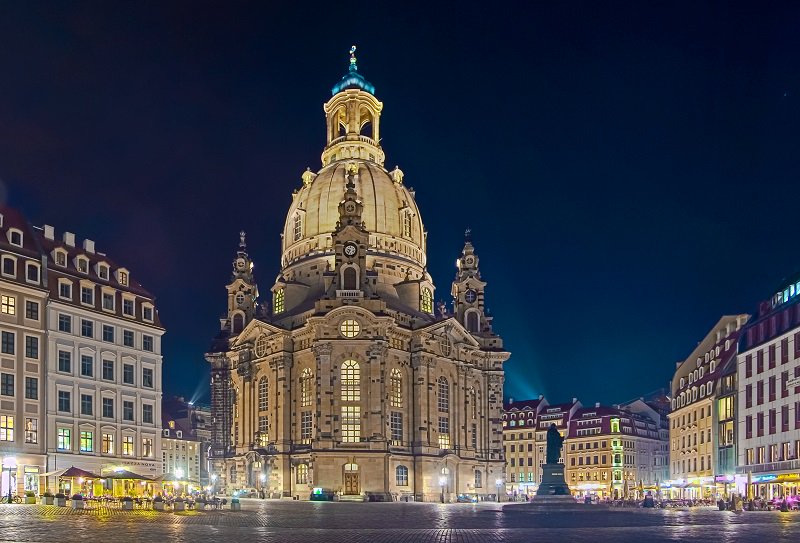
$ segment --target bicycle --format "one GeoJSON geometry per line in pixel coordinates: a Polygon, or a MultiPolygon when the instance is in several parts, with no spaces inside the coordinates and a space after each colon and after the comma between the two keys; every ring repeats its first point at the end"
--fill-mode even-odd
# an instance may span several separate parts
{"type": "Polygon", "coordinates": [[[13,495],[9,497],[8,495],[4,495],[0,501],[0,503],[18,504],[22,504],[22,500],[21,496],[13,495]]]}

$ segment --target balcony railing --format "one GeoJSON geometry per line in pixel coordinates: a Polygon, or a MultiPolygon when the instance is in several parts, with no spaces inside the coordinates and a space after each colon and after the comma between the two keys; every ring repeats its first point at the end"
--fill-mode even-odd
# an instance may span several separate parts
{"type": "Polygon", "coordinates": [[[800,459],[792,459],[783,461],[767,463],[747,465],[743,466],[737,466],[736,471],[737,474],[757,473],[792,470],[800,470],[800,459]]]}

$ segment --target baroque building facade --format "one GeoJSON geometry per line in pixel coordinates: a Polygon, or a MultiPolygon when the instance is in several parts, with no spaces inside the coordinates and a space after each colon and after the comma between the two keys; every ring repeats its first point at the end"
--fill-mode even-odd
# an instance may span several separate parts
{"type": "Polygon", "coordinates": [[[453,311],[443,304],[434,305],[434,283],[426,268],[426,235],[413,191],[406,187],[401,169],[386,170],[379,135],[382,104],[375,96],[374,87],[359,74],[352,55],[349,72],[332,88],[332,97],[324,106],[327,136],[320,171],[303,173],[301,186],[293,193],[282,237],[281,270],[271,288],[271,310],[261,305],[243,232],[227,292],[227,313],[221,321],[221,331],[205,357],[211,365],[212,419],[211,474],[217,492],[262,487],[268,495],[303,499],[402,500],[450,501],[462,493],[489,494],[504,470],[501,418],[503,391],[503,363],[509,358],[484,306],[485,283],[481,278],[478,255],[467,235],[452,285],[453,311]]]}

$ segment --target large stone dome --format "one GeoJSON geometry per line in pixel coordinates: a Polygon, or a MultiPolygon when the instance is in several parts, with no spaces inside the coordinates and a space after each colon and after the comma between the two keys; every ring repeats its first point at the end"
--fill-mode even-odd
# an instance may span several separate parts
{"type": "Polygon", "coordinates": [[[372,254],[393,257],[424,268],[426,260],[425,234],[419,211],[412,192],[407,189],[402,182],[402,173],[399,169],[389,172],[377,163],[367,160],[339,160],[326,165],[316,174],[307,171],[303,177],[303,186],[295,192],[287,216],[282,238],[282,269],[304,259],[332,253],[332,234],[339,219],[338,207],[344,195],[347,174],[355,165],[357,173],[354,177],[355,189],[363,206],[362,218],[369,233],[369,249],[372,254]]]}

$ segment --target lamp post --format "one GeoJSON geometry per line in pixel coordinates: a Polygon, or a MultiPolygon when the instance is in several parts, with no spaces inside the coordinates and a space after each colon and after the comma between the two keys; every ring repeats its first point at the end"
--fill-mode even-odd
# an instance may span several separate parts
{"type": "Polygon", "coordinates": [[[17,466],[17,462],[15,457],[12,456],[8,457],[4,457],[2,464],[3,471],[8,471],[8,504],[12,503],[12,472],[16,470],[17,466]]]}
{"type": "Polygon", "coordinates": [[[216,495],[216,485],[217,475],[215,474],[211,474],[211,491],[212,495],[216,495]]]}
{"type": "Polygon", "coordinates": [[[263,500],[265,496],[264,489],[264,485],[267,479],[266,474],[262,472],[260,475],[260,486],[261,484],[260,492],[260,496],[263,500]]]}
{"type": "Polygon", "coordinates": [[[499,503],[501,500],[500,496],[501,488],[504,482],[502,478],[498,478],[495,482],[496,482],[497,492],[497,502],[499,503]]]}
{"type": "Polygon", "coordinates": [[[440,476],[439,481],[441,494],[440,495],[440,499],[441,503],[445,503],[444,489],[447,479],[445,476],[440,476]]]}

